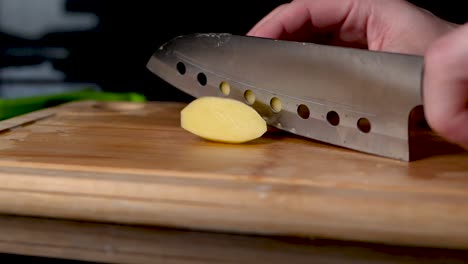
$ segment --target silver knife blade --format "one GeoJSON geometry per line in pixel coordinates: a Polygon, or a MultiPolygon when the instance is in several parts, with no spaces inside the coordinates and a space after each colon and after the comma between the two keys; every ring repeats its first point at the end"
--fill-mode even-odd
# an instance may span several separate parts
{"type": "Polygon", "coordinates": [[[227,97],[242,101],[250,105],[261,114],[269,125],[298,135],[334,145],[372,154],[406,161],[410,161],[409,144],[409,115],[416,107],[422,105],[422,96],[421,92],[423,69],[423,58],[419,56],[322,45],[219,33],[200,34],[196,33],[177,37],[169,41],[156,50],[147,63],[147,68],[153,73],[175,87],[195,97],[212,96],[227,97]]]}

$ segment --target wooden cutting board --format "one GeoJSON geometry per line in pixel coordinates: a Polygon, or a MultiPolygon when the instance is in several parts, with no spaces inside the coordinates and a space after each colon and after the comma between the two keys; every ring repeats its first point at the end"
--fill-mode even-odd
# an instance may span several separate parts
{"type": "MultiPolygon", "coordinates": [[[[286,237],[250,236],[209,232],[201,232],[162,228],[158,227],[118,225],[103,223],[97,223],[0,215],[0,252],[30,256],[38,256],[71,260],[90,261],[89,263],[115,263],[138,264],[158,263],[181,264],[232,264],[236,263],[249,264],[370,264],[455,264],[468,263],[468,251],[462,250],[394,246],[377,244],[330,240],[311,240],[286,237]]],[[[25,261],[29,263],[49,263],[80,264],[73,262],[25,261]]],[[[17,263],[20,261],[11,261],[2,255],[2,263],[17,263]]]]}
{"type": "Polygon", "coordinates": [[[425,134],[416,141],[425,157],[409,163],[369,155],[324,144],[273,130],[260,139],[249,144],[231,145],[204,141],[179,128],[179,112],[184,105],[177,103],[102,103],[86,101],[67,104],[0,122],[0,213],[39,216],[144,225],[156,225],[217,231],[327,238],[409,245],[461,248],[468,249],[468,152],[425,134]]]}

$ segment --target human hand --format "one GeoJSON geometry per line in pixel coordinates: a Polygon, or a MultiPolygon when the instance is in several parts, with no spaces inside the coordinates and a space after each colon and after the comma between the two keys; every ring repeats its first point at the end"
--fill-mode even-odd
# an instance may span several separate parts
{"type": "Polygon", "coordinates": [[[423,84],[423,98],[426,118],[432,129],[448,140],[468,149],[468,24],[466,24],[443,36],[430,45],[426,54],[425,61],[425,70],[423,84]]]}
{"type": "Polygon", "coordinates": [[[275,9],[252,28],[247,35],[252,36],[288,40],[310,42],[341,46],[364,48],[371,50],[416,54],[424,54],[430,43],[457,26],[438,18],[427,11],[402,0],[295,0],[290,3],[282,5],[275,9]]]}
{"type": "Polygon", "coordinates": [[[442,20],[429,12],[403,0],[295,0],[290,3],[279,6],[254,26],[246,35],[259,37],[326,44],[330,45],[361,48],[372,50],[422,55],[427,55],[423,90],[426,118],[431,128],[445,138],[468,148],[468,71],[462,69],[468,69],[468,29],[462,28],[458,29],[458,25],[442,20]]]}

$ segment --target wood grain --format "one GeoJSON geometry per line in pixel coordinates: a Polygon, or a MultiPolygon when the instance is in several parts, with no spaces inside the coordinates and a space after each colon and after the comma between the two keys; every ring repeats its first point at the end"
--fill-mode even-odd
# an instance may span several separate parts
{"type": "Polygon", "coordinates": [[[12,214],[53,217],[132,224],[154,225],[205,230],[327,238],[409,245],[462,248],[468,248],[468,153],[464,151],[449,151],[436,139],[439,152],[410,163],[386,159],[323,144],[274,130],[255,142],[241,145],[222,144],[204,141],[179,128],[179,112],[184,105],[175,103],[126,104],[111,103],[79,102],[44,110],[1,123],[0,148],[0,212],[12,214]]]}
{"type": "Polygon", "coordinates": [[[389,246],[373,244],[327,240],[312,240],[283,237],[243,236],[238,235],[190,231],[152,227],[143,227],[35,218],[9,216],[3,215],[0,219],[0,252],[106,263],[160,263],[183,264],[206,263],[249,263],[262,264],[291,263],[340,264],[344,263],[369,264],[455,264],[468,262],[468,251],[412,247],[389,246]]]}

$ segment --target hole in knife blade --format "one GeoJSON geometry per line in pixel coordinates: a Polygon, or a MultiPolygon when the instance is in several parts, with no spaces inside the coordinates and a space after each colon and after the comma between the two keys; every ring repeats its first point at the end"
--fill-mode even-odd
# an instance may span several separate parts
{"type": "Polygon", "coordinates": [[[308,119],[310,115],[310,111],[308,107],[306,105],[302,104],[298,106],[297,111],[298,115],[302,118],[304,119],[308,119]]]}
{"type": "Polygon", "coordinates": [[[327,117],[326,117],[328,122],[333,126],[337,126],[339,124],[340,120],[340,118],[337,112],[333,111],[331,111],[327,113],[327,117]]]}
{"type": "Polygon", "coordinates": [[[270,105],[273,110],[273,111],[277,113],[281,111],[282,107],[282,104],[280,100],[276,97],[275,97],[270,100],[270,105]]]}
{"type": "Polygon", "coordinates": [[[197,79],[200,85],[205,86],[207,83],[207,78],[205,74],[204,73],[200,73],[197,75],[197,79]]]}
{"type": "Polygon", "coordinates": [[[186,68],[184,63],[180,62],[178,62],[176,66],[178,72],[182,75],[184,75],[186,72],[186,68]]]}
{"type": "Polygon", "coordinates": [[[230,89],[231,91],[229,83],[223,81],[220,85],[220,89],[221,93],[227,96],[230,94],[230,89]]]}
{"type": "Polygon", "coordinates": [[[255,103],[256,99],[256,97],[254,93],[250,90],[247,90],[246,92],[245,90],[244,97],[247,103],[251,105],[255,103]]]}
{"type": "Polygon", "coordinates": [[[371,129],[371,125],[369,120],[365,118],[360,118],[357,123],[357,126],[360,131],[364,133],[369,133],[371,129]]]}

